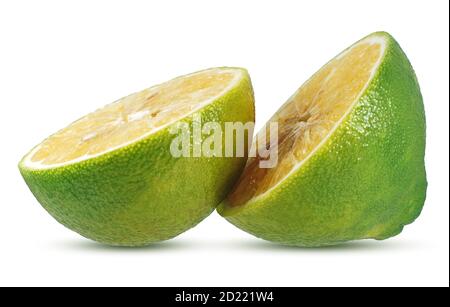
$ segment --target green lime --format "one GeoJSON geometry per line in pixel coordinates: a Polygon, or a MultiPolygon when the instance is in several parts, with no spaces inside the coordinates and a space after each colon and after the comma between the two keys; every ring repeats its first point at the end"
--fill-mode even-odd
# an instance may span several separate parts
{"type": "Polygon", "coordinates": [[[192,128],[195,116],[200,117],[202,121],[222,124],[226,122],[254,122],[254,105],[253,92],[249,76],[245,70],[237,68],[215,68],[181,77],[128,96],[95,112],[84,117],[50,137],[27,154],[20,163],[19,168],[27,184],[42,206],[60,223],[86,237],[106,244],[129,246],[143,245],[171,238],[194,226],[211,213],[227,194],[245,166],[246,157],[196,157],[174,156],[171,147],[175,138],[173,128],[181,122],[192,128]]]}
{"type": "MultiPolygon", "coordinates": [[[[278,155],[278,162],[274,168],[260,168],[260,162],[265,159],[260,155],[249,159],[243,174],[228,197],[218,208],[219,213],[239,228],[263,239],[289,245],[308,246],[331,245],[358,239],[385,239],[399,234],[405,225],[411,223],[419,216],[424,203],[427,185],[424,162],[425,140],[425,118],[422,98],[415,74],[406,56],[396,41],[387,33],[378,32],[370,35],[348,48],[318,71],[278,110],[269,123],[278,123],[278,145],[270,147],[270,155],[278,155]]],[[[256,139],[255,149],[267,147],[267,131],[264,127],[256,139]]]]}

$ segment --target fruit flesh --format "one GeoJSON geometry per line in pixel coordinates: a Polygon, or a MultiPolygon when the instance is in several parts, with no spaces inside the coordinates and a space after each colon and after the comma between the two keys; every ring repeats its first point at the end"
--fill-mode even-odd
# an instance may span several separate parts
{"type": "Polygon", "coordinates": [[[99,110],[80,119],[47,139],[33,151],[26,160],[30,166],[46,167],[86,159],[131,142],[151,133],[192,113],[206,105],[209,101],[220,95],[238,78],[238,71],[230,69],[213,69],[174,79],[167,82],[127,96],[99,110]]]}
{"type": "MultiPolygon", "coordinates": [[[[321,69],[298,90],[268,122],[278,122],[278,145],[270,148],[272,155],[276,149],[278,153],[278,164],[273,168],[260,168],[259,163],[263,158],[257,155],[256,158],[250,158],[242,175],[229,197],[227,202],[231,206],[239,206],[245,204],[249,200],[265,193],[282,181],[294,169],[306,159],[328,136],[347,113],[369,82],[383,54],[384,46],[382,41],[372,38],[360,42],[334,59],[321,69]]],[[[257,142],[254,146],[269,148],[269,139],[266,125],[257,136],[257,142]]]]}

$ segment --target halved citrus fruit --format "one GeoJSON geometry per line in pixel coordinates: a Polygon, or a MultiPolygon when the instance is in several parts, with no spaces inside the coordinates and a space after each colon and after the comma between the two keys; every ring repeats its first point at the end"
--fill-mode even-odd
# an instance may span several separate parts
{"type": "MultiPolygon", "coordinates": [[[[422,98],[414,72],[407,58],[397,43],[389,34],[379,32],[368,36],[347,49],[323,67],[298,90],[278,111],[268,123],[278,123],[278,143],[269,150],[271,155],[278,155],[278,164],[272,168],[261,168],[259,162],[264,159],[260,156],[250,158],[240,179],[228,197],[218,208],[219,213],[236,226],[260,238],[291,245],[308,246],[330,245],[351,240],[371,238],[384,239],[400,233],[404,226],[417,218],[424,204],[426,185],[424,161],[425,137],[425,119],[422,98]]],[[[267,124],[257,136],[254,146],[268,147],[267,124]]]]}
{"type": "Polygon", "coordinates": [[[215,207],[226,195],[240,174],[245,164],[246,157],[174,157],[170,150],[174,136],[172,128],[182,122],[192,128],[194,116],[198,116],[204,122],[254,122],[254,103],[253,92],[249,75],[243,68],[214,68],[177,78],[123,98],[97,111],[82,118],[48,138],[26,155],[20,163],[19,168],[29,187],[44,208],[62,224],[88,238],[108,244],[130,246],[143,245],[171,238],[194,226],[213,211],[215,207]]]}

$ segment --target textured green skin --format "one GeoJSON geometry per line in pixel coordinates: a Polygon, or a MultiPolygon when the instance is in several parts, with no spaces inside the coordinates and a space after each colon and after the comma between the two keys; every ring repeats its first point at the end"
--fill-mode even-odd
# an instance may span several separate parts
{"type": "Polygon", "coordinates": [[[235,226],[260,238],[288,245],[305,246],[311,247],[338,244],[346,241],[371,238],[380,240],[389,238],[400,233],[405,225],[413,222],[419,215],[424,205],[427,184],[424,162],[425,140],[425,120],[423,103],[418,83],[411,65],[396,41],[388,33],[374,33],[385,37],[388,42],[387,52],[376,75],[351,112],[332,135],[315,154],[285,180],[272,190],[241,206],[232,208],[224,202],[218,208],[219,213],[235,226]]]}
{"type": "MultiPolygon", "coordinates": [[[[175,135],[170,134],[170,126],[136,143],[89,160],[63,167],[45,170],[26,169],[21,161],[19,168],[31,191],[46,210],[60,223],[87,238],[110,245],[131,246],[139,246],[172,238],[194,226],[210,214],[226,195],[244,167],[246,158],[174,158],[170,153],[170,145],[175,135]]],[[[221,123],[229,121],[254,122],[254,99],[250,78],[245,70],[245,77],[229,92],[199,111],[203,123],[213,121],[221,123]]],[[[182,120],[192,125],[192,115],[182,120]]]]}

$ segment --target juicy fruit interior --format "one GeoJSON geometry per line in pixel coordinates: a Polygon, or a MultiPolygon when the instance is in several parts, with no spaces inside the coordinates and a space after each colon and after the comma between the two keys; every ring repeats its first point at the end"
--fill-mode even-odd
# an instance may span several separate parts
{"type": "Polygon", "coordinates": [[[130,142],[152,132],[161,127],[174,122],[201,108],[213,98],[224,92],[233,82],[240,72],[238,69],[212,69],[177,78],[167,82],[127,96],[95,112],[84,117],[47,139],[33,151],[26,160],[43,167],[64,163],[96,155],[130,142]]]}
{"type": "Polygon", "coordinates": [[[278,146],[270,147],[271,155],[278,149],[278,164],[273,168],[259,168],[259,162],[263,159],[259,155],[249,160],[241,177],[232,192],[228,197],[227,205],[238,206],[244,204],[251,199],[264,193],[276,185],[286,177],[292,169],[296,167],[310,155],[332,131],[358,98],[376,69],[378,63],[383,54],[383,40],[371,39],[364,40],[345,51],[322,68],[297,91],[278,111],[256,136],[257,143],[253,146],[269,148],[269,132],[266,128],[270,122],[278,122],[278,146]]]}

